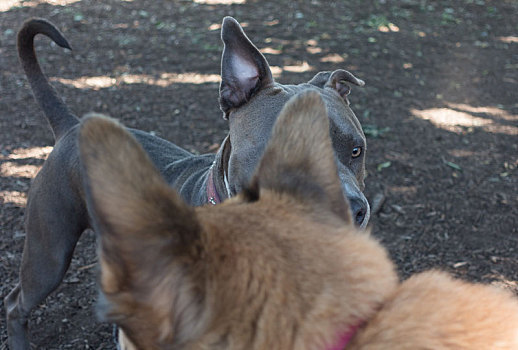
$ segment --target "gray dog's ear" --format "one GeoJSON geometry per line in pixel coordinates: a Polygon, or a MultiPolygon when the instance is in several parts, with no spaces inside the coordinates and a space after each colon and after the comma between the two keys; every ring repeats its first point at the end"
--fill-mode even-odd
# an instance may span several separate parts
{"type": "Polygon", "coordinates": [[[267,189],[279,193],[285,193],[295,197],[299,201],[334,213],[349,223],[352,223],[350,209],[348,203],[344,198],[335,161],[329,130],[329,124],[327,112],[324,102],[318,93],[313,91],[302,93],[291,98],[283,108],[273,128],[271,136],[257,170],[248,189],[243,194],[249,198],[260,198],[261,189],[267,189]]]}
{"type": "Polygon", "coordinates": [[[321,88],[330,88],[336,90],[345,101],[349,94],[351,89],[349,84],[353,84],[359,86],[364,86],[365,82],[362,80],[357,78],[351,73],[343,69],[339,69],[332,72],[327,71],[325,72],[320,72],[313,77],[309,82],[311,84],[321,88]]]}
{"type": "Polygon", "coordinates": [[[248,101],[256,91],[273,82],[272,74],[268,63],[265,58],[247,37],[238,22],[233,17],[225,17],[223,21],[221,35],[224,46],[221,65],[220,106],[226,117],[231,109],[239,107],[248,101]]]}

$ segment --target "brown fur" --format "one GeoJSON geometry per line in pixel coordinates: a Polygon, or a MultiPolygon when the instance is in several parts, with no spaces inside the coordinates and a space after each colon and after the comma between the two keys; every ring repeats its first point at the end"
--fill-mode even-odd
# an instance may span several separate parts
{"type": "Polygon", "coordinates": [[[317,94],[304,94],[291,101],[282,112],[273,130],[271,139],[250,186],[242,194],[219,205],[192,209],[183,203],[177,194],[167,186],[135,140],[113,121],[103,117],[89,118],[83,122],[80,138],[81,157],[87,177],[86,189],[89,207],[101,236],[101,286],[107,302],[104,311],[107,319],[122,328],[121,343],[127,349],[311,349],[324,350],[335,343],[349,328],[363,322],[363,326],[346,349],[518,349],[518,302],[509,294],[489,287],[459,282],[440,272],[429,272],[418,275],[399,285],[395,269],[381,245],[366,233],[358,231],[352,224],[348,206],[341,193],[329,137],[325,106],[317,94]]]}
{"type": "Polygon", "coordinates": [[[454,279],[444,272],[430,271],[415,275],[401,284],[394,294],[387,300],[382,308],[363,331],[358,334],[350,349],[372,350],[391,349],[411,350],[418,349],[431,349],[438,350],[455,349],[459,350],[486,349],[490,350],[507,349],[518,349],[518,302],[511,293],[494,287],[468,283],[454,279]]]}

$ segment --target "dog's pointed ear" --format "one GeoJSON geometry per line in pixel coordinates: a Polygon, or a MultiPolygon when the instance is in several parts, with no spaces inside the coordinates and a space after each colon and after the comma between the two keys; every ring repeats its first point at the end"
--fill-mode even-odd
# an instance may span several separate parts
{"type": "Polygon", "coordinates": [[[239,24],[233,17],[225,17],[222,26],[221,37],[224,44],[224,48],[222,56],[221,67],[220,102],[220,106],[226,117],[231,109],[239,107],[248,101],[257,90],[273,82],[272,74],[268,63],[263,55],[248,38],[239,24]]]}
{"type": "Polygon", "coordinates": [[[360,86],[364,86],[365,82],[362,80],[357,78],[351,73],[343,69],[339,69],[332,72],[327,71],[325,72],[320,72],[313,77],[309,82],[311,84],[317,86],[321,88],[328,88],[336,90],[340,95],[343,99],[347,101],[347,97],[351,90],[350,84],[360,86]]]}
{"type": "Polygon", "coordinates": [[[328,116],[324,102],[317,92],[305,92],[291,98],[282,110],[273,128],[271,137],[249,188],[249,194],[256,190],[255,196],[259,198],[261,189],[267,189],[292,195],[300,201],[306,202],[327,208],[349,223],[352,222],[350,209],[342,191],[329,132],[328,116]]]}
{"type": "MultiPolygon", "coordinates": [[[[200,292],[201,288],[192,293],[191,286],[197,284],[184,272],[196,264],[201,253],[201,229],[193,209],[185,204],[176,192],[168,186],[136,139],[114,120],[99,115],[84,118],[80,130],[79,145],[88,209],[100,238],[101,287],[109,308],[104,315],[107,320],[114,321],[121,326],[129,338],[142,321],[136,319],[145,313],[157,323],[153,326],[147,325],[145,332],[158,332],[165,327],[173,328],[175,340],[181,340],[196,329],[193,319],[200,315],[202,309],[200,292]],[[176,302],[185,303],[179,307],[176,302]]],[[[131,339],[135,344],[139,344],[139,339],[131,339]]]]}
{"type": "MultiPolygon", "coordinates": [[[[86,187],[87,203],[101,234],[101,243],[114,239],[120,240],[120,245],[131,244],[142,238],[143,244],[159,244],[162,240],[168,242],[171,253],[182,253],[195,241],[199,239],[200,229],[193,208],[186,205],[176,192],[169,187],[143,149],[134,137],[113,119],[97,115],[85,117],[81,125],[79,141],[80,154],[85,177],[86,187]]],[[[138,245],[137,250],[142,253],[146,252],[143,245],[138,245]]],[[[152,260],[159,250],[154,250],[152,260]]],[[[174,254],[167,255],[174,258],[174,254]]]]}

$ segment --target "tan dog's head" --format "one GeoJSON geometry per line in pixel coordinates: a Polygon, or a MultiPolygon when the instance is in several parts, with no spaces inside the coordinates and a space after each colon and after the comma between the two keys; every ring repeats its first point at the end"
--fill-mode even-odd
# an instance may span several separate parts
{"type": "Polygon", "coordinates": [[[103,310],[106,319],[117,324],[124,331],[123,341],[129,349],[333,349],[352,328],[372,316],[385,298],[396,289],[397,278],[392,265],[380,245],[366,234],[357,232],[352,223],[348,205],[343,197],[333,155],[325,106],[317,93],[307,93],[294,97],[284,108],[275,125],[270,142],[251,182],[240,195],[217,206],[191,208],[167,185],[137,141],[114,120],[98,116],[85,119],[80,131],[80,151],[86,178],[86,187],[89,209],[100,237],[101,287],[105,299],[103,310]]]}

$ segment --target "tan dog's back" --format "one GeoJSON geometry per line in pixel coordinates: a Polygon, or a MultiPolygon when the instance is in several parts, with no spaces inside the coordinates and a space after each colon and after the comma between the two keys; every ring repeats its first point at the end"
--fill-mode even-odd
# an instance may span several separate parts
{"type": "Polygon", "coordinates": [[[402,283],[394,294],[385,303],[381,310],[368,323],[367,327],[357,335],[350,349],[374,350],[383,349],[387,350],[398,349],[402,350],[429,349],[441,350],[450,349],[466,350],[477,349],[495,350],[500,349],[518,349],[518,301],[511,293],[494,287],[469,283],[454,279],[444,272],[430,271],[415,275],[402,283]]]}
{"type": "Polygon", "coordinates": [[[340,186],[330,139],[325,107],[317,93],[299,96],[289,102],[283,110],[272,132],[271,140],[251,182],[243,193],[217,206],[190,208],[167,185],[137,142],[118,124],[106,118],[90,118],[82,123],[80,141],[81,156],[87,180],[86,187],[88,205],[100,236],[101,287],[106,301],[101,307],[106,319],[117,324],[123,332],[122,341],[126,349],[310,349],[318,350],[366,349],[518,349],[518,301],[510,295],[492,288],[455,281],[443,273],[431,272],[418,275],[399,285],[394,267],[381,245],[366,233],[355,228],[340,186]]]}

